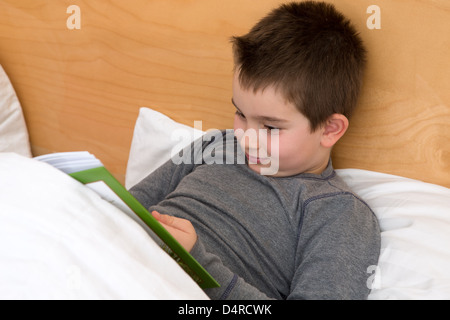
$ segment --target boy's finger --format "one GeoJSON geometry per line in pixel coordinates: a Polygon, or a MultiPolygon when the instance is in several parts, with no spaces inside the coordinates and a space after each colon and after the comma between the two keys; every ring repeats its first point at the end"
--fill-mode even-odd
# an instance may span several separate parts
{"type": "Polygon", "coordinates": [[[152,214],[158,221],[164,224],[169,226],[176,227],[176,222],[175,217],[167,215],[158,213],[160,212],[154,211],[153,210],[152,214]]]}

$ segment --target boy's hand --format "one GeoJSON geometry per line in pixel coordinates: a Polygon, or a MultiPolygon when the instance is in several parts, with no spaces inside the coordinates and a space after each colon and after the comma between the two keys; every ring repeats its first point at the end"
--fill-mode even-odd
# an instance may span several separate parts
{"type": "Polygon", "coordinates": [[[180,244],[189,252],[191,251],[197,240],[197,235],[194,228],[192,224],[189,220],[178,218],[172,216],[161,214],[156,211],[152,212],[153,217],[159,221],[180,244]]]}

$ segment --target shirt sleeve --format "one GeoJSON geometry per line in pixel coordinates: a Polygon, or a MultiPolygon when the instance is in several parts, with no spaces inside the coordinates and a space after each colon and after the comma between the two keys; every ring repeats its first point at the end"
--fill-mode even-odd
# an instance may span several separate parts
{"type": "Polygon", "coordinates": [[[129,190],[132,195],[145,207],[148,208],[159,203],[165,199],[167,195],[174,191],[182,179],[187,175],[193,171],[196,167],[205,163],[204,155],[203,154],[210,144],[216,143],[216,139],[221,142],[223,137],[227,132],[226,130],[222,131],[212,130],[196,140],[184,148],[165,163],[129,190]]]}
{"type": "Polygon", "coordinates": [[[201,159],[201,155],[203,147],[201,138],[182,150],[175,156],[170,159],[157,169],[129,190],[130,192],[144,207],[149,208],[152,206],[157,204],[165,199],[167,195],[174,191],[183,178],[194,170],[196,166],[202,164],[196,159],[201,159]]]}
{"type": "Polygon", "coordinates": [[[215,288],[205,289],[205,293],[213,300],[274,300],[265,294],[228,269],[222,262],[219,257],[206,251],[200,239],[199,238],[191,251],[191,255],[212,275],[221,286],[220,288],[215,288]]]}
{"type": "Polygon", "coordinates": [[[320,198],[309,201],[304,208],[304,212],[296,256],[296,268],[292,283],[292,289],[288,299],[330,299],[334,300],[351,299],[362,300],[367,298],[370,292],[368,281],[370,276],[369,267],[377,264],[380,250],[380,233],[377,219],[368,206],[363,202],[350,193],[335,195],[326,195],[320,198]]]}

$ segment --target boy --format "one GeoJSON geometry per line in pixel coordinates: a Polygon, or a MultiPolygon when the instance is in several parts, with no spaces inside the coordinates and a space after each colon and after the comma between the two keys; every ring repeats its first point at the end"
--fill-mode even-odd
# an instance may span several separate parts
{"type": "Polygon", "coordinates": [[[331,4],[308,2],[284,4],[264,18],[245,36],[233,38],[235,65],[232,102],[236,108],[234,131],[227,131],[204,138],[183,151],[184,162],[169,161],[130,190],[204,267],[221,284],[221,288],[207,289],[206,293],[213,299],[365,299],[369,295],[367,267],[377,264],[380,247],[380,237],[377,219],[367,205],[350,191],[332,168],[330,157],[332,147],[346,131],[349,117],[358,97],[365,60],[365,51],[361,41],[351,25],[331,4]],[[268,175],[262,172],[270,167],[275,169],[268,175]],[[243,164],[238,160],[243,154],[246,160],[243,164]]]}

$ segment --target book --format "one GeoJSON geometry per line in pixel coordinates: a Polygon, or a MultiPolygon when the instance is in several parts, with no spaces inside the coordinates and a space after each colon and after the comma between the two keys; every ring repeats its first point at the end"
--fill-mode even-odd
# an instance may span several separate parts
{"type": "Polygon", "coordinates": [[[94,155],[86,151],[79,152],[70,152],[54,153],[35,157],[35,159],[49,164],[74,178],[99,194],[102,198],[115,206],[141,225],[158,245],[172,257],[191,277],[201,288],[211,288],[220,286],[217,282],[154,217],[150,213],[104,166],[94,155]]]}

